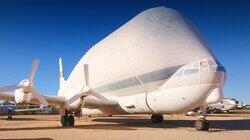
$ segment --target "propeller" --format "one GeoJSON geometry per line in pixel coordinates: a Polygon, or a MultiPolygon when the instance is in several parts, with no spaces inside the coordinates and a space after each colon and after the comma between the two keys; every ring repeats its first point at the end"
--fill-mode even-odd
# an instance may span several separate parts
{"type": "Polygon", "coordinates": [[[38,59],[34,59],[32,65],[29,77],[29,81],[33,82],[34,77],[38,67],[40,61],[38,59]]]}
{"type": "Polygon", "coordinates": [[[83,86],[82,87],[80,92],[74,95],[74,96],[67,100],[67,104],[69,105],[73,103],[80,98],[85,97],[88,95],[91,95],[104,102],[108,103],[112,102],[112,101],[101,95],[92,90],[90,86],[89,85],[89,68],[88,64],[84,64],[83,69],[84,67],[84,82],[85,82],[83,86]]]}
{"type": "Polygon", "coordinates": [[[38,99],[41,104],[45,106],[48,106],[48,103],[44,98],[36,89],[33,82],[34,78],[35,75],[39,64],[39,60],[38,59],[34,59],[33,62],[30,73],[28,79],[23,80],[17,85],[12,85],[8,86],[0,87],[0,92],[12,92],[18,89],[22,89],[23,93],[32,93],[33,96],[38,99]]]}
{"type": "Polygon", "coordinates": [[[34,87],[33,85],[30,90],[32,94],[36,97],[43,106],[47,107],[49,104],[48,103],[44,98],[34,87]]]}
{"type": "Polygon", "coordinates": [[[89,85],[89,68],[88,64],[84,64],[84,74],[85,78],[84,76],[85,84],[88,88],[89,86],[89,92],[88,93],[97,98],[101,100],[106,102],[110,102],[110,100],[103,96],[98,93],[97,93],[90,88],[89,85]]]}
{"type": "Polygon", "coordinates": [[[91,89],[90,90],[89,83],[89,76],[88,65],[86,64],[85,63],[83,67],[84,69],[84,84],[81,89],[80,92],[79,92],[67,100],[67,104],[69,105],[73,103],[77,100],[85,96],[87,96],[87,95],[91,89]]]}

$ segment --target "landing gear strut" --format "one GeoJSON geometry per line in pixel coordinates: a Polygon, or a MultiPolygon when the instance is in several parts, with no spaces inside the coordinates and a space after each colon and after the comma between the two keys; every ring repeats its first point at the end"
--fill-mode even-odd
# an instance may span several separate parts
{"type": "Polygon", "coordinates": [[[159,114],[152,114],[151,117],[151,122],[154,123],[163,123],[164,120],[163,115],[159,114]]]}
{"type": "Polygon", "coordinates": [[[74,116],[71,114],[69,115],[67,110],[65,110],[65,115],[61,116],[61,124],[63,127],[66,126],[74,126],[74,116]]]}
{"type": "Polygon", "coordinates": [[[199,119],[195,122],[195,126],[196,130],[201,131],[205,131],[209,130],[210,124],[206,119],[205,120],[207,114],[206,111],[206,107],[200,107],[198,111],[197,111],[199,119]]]}

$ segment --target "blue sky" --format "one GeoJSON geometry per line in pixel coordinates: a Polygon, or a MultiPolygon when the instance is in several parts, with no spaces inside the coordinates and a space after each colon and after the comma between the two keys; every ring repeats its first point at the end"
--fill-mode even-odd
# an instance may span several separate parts
{"type": "Polygon", "coordinates": [[[46,94],[56,94],[58,89],[58,58],[63,57],[65,76],[67,77],[81,57],[85,54],[88,49],[142,11],[153,7],[164,6],[178,10],[193,21],[203,33],[211,48],[222,64],[226,68],[228,75],[227,81],[224,87],[224,93],[226,97],[232,97],[242,101],[250,103],[250,77],[249,73],[250,65],[250,15],[250,1],[244,0],[236,0],[232,1],[228,0],[164,0],[160,1],[154,0],[135,0],[113,1],[97,1],[91,0],[91,2],[79,1],[47,0],[15,0],[0,0],[0,85],[14,84],[27,77],[33,59],[38,57],[41,61],[35,80],[36,85],[38,89],[46,94]]]}

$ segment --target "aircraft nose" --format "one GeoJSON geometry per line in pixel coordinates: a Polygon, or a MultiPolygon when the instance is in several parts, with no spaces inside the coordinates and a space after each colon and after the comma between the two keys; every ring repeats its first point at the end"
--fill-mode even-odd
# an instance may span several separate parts
{"type": "Polygon", "coordinates": [[[227,78],[227,74],[226,69],[222,66],[220,62],[216,60],[217,67],[217,71],[220,72],[221,72],[221,83],[222,85],[225,84],[227,78]]]}

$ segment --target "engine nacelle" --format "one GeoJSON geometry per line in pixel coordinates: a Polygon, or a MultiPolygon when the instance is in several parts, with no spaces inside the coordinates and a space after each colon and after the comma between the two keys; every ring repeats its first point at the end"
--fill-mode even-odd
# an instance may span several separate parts
{"type": "Polygon", "coordinates": [[[23,89],[18,89],[16,90],[15,91],[15,101],[17,104],[20,103],[29,103],[33,96],[32,93],[25,93],[24,94],[23,89]]]}

